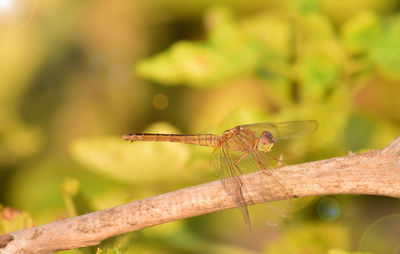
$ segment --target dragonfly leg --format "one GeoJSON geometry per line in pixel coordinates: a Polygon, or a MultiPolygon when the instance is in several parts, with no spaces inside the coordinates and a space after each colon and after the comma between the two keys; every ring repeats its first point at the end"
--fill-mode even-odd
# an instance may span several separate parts
{"type": "Polygon", "coordinates": [[[264,167],[263,169],[258,159],[255,159],[257,165],[260,171],[261,170],[265,170],[264,167]]]}
{"type": "Polygon", "coordinates": [[[240,169],[238,165],[243,158],[245,158],[247,154],[245,152],[242,156],[237,159],[234,163],[234,165],[241,175],[242,173],[243,175],[243,173],[240,169]]]}
{"type": "Polygon", "coordinates": [[[276,167],[278,168],[285,164],[283,160],[283,154],[280,155],[279,159],[273,158],[275,157],[270,156],[267,154],[263,155],[267,157],[270,159],[278,162],[277,166],[276,167]]]}

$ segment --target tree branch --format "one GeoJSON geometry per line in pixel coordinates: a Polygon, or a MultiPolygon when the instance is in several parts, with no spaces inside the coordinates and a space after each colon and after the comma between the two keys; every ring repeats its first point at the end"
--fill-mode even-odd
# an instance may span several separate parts
{"type": "MultiPolygon", "coordinates": [[[[155,225],[176,220],[237,207],[234,200],[226,194],[220,180],[208,183],[183,189],[100,211],[58,221],[44,225],[9,233],[0,237],[0,254],[21,253],[49,253],[59,250],[77,248],[99,244],[102,240],[117,235],[155,225]]],[[[275,170],[282,183],[293,197],[299,197],[336,194],[360,194],[390,196],[400,198],[400,137],[399,137],[382,151],[374,150],[361,154],[351,154],[347,156],[283,167],[275,170]]],[[[261,180],[262,171],[240,176],[244,185],[244,194],[248,205],[259,203],[286,199],[285,193],[278,192],[278,186],[267,186],[261,180]],[[268,193],[267,200],[262,194],[268,193]]]]}

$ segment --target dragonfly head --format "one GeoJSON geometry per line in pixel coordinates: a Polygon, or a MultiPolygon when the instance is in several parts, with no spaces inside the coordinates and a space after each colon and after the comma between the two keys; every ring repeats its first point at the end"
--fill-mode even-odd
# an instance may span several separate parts
{"type": "Polygon", "coordinates": [[[259,140],[258,146],[258,150],[265,153],[268,152],[274,147],[275,141],[272,134],[268,131],[263,131],[259,140]]]}

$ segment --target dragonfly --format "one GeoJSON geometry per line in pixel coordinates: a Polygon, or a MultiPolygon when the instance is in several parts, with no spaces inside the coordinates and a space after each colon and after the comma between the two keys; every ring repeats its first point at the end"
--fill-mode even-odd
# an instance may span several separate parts
{"type": "MultiPolygon", "coordinates": [[[[231,196],[242,215],[247,226],[251,230],[250,218],[244,193],[245,187],[239,176],[249,170],[262,170],[265,176],[265,180],[286,196],[289,202],[291,197],[289,193],[276,174],[271,166],[274,167],[276,159],[268,155],[268,154],[280,140],[290,139],[300,137],[314,132],[318,127],[317,121],[313,120],[307,120],[305,121],[295,121],[275,123],[259,123],[244,125],[240,125],[223,132],[221,136],[213,134],[197,134],[193,135],[177,134],[139,133],[134,133],[123,135],[123,139],[131,142],[142,141],[154,141],[177,142],[212,147],[214,148],[210,160],[211,166],[215,169],[217,176],[221,179],[226,193],[231,196]]],[[[261,195],[268,195],[267,190],[261,195]]]]}

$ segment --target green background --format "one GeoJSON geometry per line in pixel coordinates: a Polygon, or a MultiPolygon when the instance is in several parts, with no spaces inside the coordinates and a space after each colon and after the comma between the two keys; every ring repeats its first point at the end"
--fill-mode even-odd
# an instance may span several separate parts
{"type": "MultiPolygon", "coordinates": [[[[0,234],[34,225],[38,225],[215,180],[215,173],[207,161],[213,149],[173,143],[129,143],[122,140],[121,135],[133,132],[187,133],[220,133],[239,124],[316,119],[320,128],[311,135],[278,146],[274,156],[282,153],[287,164],[318,160],[374,148],[382,149],[400,134],[400,2],[393,0],[361,0],[335,1],[331,0],[237,1],[232,0],[208,1],[159,0],[141,1],[1,0],[0,5],[0,205],[0,234]]],[[[286,218],[280,217],[282,204],[258,205],[249,208],[254,230],[249,233],[237,209],[210,214],[153,227],[110,239],[96,247],[67,251],[62,253],[95,253],[97,247],[108,253],[339,253],[395,253],[399,252],[400,202],[391,198],[353,195],[293,199],[291,214],[286,218]]]]}

